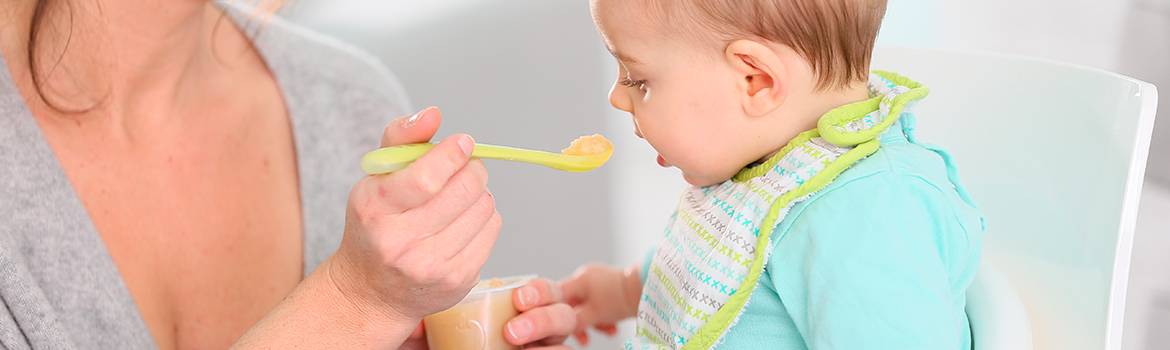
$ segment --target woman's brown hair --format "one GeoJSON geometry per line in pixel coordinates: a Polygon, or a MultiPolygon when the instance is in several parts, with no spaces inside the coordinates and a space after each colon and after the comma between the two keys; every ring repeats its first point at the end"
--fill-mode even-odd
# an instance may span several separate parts
{"type": "MultiPolygon", "coordinates": [[[[39,66],[36,61],[37,55],[36,55],[38,39],[40,34],[45,12],[50,0],[37,0],[34,8],[28,37],[26,54],[30,73],[37,96],[47,105],[57,111],[62,113],[71,112],[84,112],[84,110],[79,111],[73,110],[65,110],[50,101],[45,97],[43,89],[43,81],[47,76],[42,78],[39,66]]],[[[67,49],[72,37],[72,12],[70,8],[70,27],[68,31],[69,35],[66,41],[65,48],[67,49]]],[[[59,56],[53,66],[55,68],[63,57],[59,56]]],[[[53,69],[49,69],[51,74],[53,69]]]]}
{"type": "MultiPolygon", "coordinates": [[[[36,94],[47,106],[61,113],[83,113],[97,106],[80,109],[65,109],[51,101],[44,94],[43,86],[45,82],[60,63],[71,41],[73,33],[73,9],[69,0],[63,3],[69,16],[67,34],[64,48],[45,74],[42,74],[40,67],[37,62],[38,39],[41,34],[45,14],[49,7],[55,4],[50,2],[52,0],[36,0],[31,20],[26,52],[29,69],[36,94]]],[[[289,0],[261,0],[257,6],[255,16],[271,16],[289,0]]]]}

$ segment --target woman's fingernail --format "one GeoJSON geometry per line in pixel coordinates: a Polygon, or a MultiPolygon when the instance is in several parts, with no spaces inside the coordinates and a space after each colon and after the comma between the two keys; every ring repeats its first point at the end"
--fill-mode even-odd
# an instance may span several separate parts
{"type": "Polygon", "coordinates": [[[519,288],[517,292],[522,306],[535,306],[537,302],[537,291],[533,287],[529,286],[524,286],[519,288]]]}
{"type": "Polygon", "coordinates": [[[410,117],[403,123],[402,127],[405,128],[409,128],[413,126],[418,120],[423,112],[420,112],[415,114],[410,117]]]}
{"type": "Polygon", "coordinates": [[[463,135],[457,140],[460,147],[466,155],[470,156],[474,149],[474,141],[469,135],[463,135]]]}
{"type": "Polygon", "coordinates": [[[403,125],[404,128],[409,128],[415,124],[421,117],[424,114],[434,107],[429,107],[411,116],[403,125]]]}
{"type": "Polygon", "coordinates": [[[532,324],[528,320],[521,318],[517,318],[507,323],[506,328],[510,335],[515,339],[519,341],[526,341],[533,331],[532,324]]]}

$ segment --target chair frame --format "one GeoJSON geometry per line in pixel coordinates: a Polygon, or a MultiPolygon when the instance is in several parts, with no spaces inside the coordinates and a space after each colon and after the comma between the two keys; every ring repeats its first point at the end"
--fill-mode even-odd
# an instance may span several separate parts
{"type": "MultiPolygon", "coordinates": [[[[874,51],[874,62],[870,69],[891,70],[922,82],[928,87],[932,87],[931,79],[944,79],[948,77],[959,77],[970,80],[974,83],[986,83],[990,77],[983,77],[971,72],[984,68],[972,63],[987,64],[988,69],[997,69],[1014,65],[1034,69],[1044,69],[1044,73],[1037,73],[1023,79],[1050,79],[1049,84],[1055,81],[1067,83],[1073,79],[1086,79],[1090,82],[1107,82],[1125,88],[1117,93],[1119,101],[1125,100],[1126,113],[1131,113],[1136,109],[1136,121],[1133,114],[1116,114],[1117,118],[1092,122],[1121,129],[1101,130],[1102,138],[1110,141],[1125,140],[1128,144],[1106,144],[1115,156],[1109,160],[1108,169],[1118,169],[1109,174],[1120,174],[1120,168],[1124,167],[1124,185],[1120,184],[1122,176],[1109,175],[1109,187],[1102,187],[1102,191],[1113,191],[1116,187],[1119,192],[1109,192],[1109,198],[1120,196],[1120,221],[1116,224],[1116,238],[1101,241],[1113,243],[1111,268],[1102,265],[1100,275],[1084,276],[1086,283],[1093,283],[1092,291],[1073,296],[1068,295],[1058,296],[1064,299],[1041,300],[1044,296],[1034,294],[1024,300],[1044,301],[1048,304],[1028,307],[1040,307],[1046,310],[1053,310],[1053,303],[1081,300],[1076,298],[1090,298],[1088,302],[1105,304],[1104,320],[1078,323],[1075,329],[1063,329],[1055,323],[1041,323],[1045,327],[1036,339],[1043,342],[1036,349],[1050,349],[1060,346],[1043,343],[1044,337],[1051,337],[1060,332],[1081,332],[1097,328],[1088,324],[1096,322],[1103,324],[1103,348],[1110,350],[1120,350],[1130,265],[1139,204],[1157,104],[1157,89],[1152,84],[1114,73],[1051,60],[1014,55],[968,51],[880,46],[874,51]],[[1121,91],[1127,91],[1136,95],[1121,96],[1121,91]],[[1140,101],[1140,107],[1134,107],[1134,98],[1140,101]],[[1102,278],[1108,278],[1108,281],[1094,282],[1102,278]],[[917,71],[931,77],[917,75],[917,71]],[[1119,158],[1127,155],[1127,161],[1119,158]],[[900,63],[899,58],[908,60],[900,63]]],[[[993,232],[994,218],[989,217],[988,223],[989,233],[985,238],[994,238],[998,241],[990,252],[985,244],[984,258],[992,260],[1016,286],[1017,290],[1035,293],[1040,290],[1027,288],[1059,280],[1060,285],[1047,288],[1066,288],[1079,285],[1077,279],[1080,269],[1052,270],[1050,266],[1036,265],[1025,271],[1014,271],[1009,263],[994,260],[998,258],[1016,259],[1012,263],[1051,263],[1041,257],[1024,256],[1014,255],[1016,251],[994,251],[1005,248],[1004,243],[1016,238],[1008,238],[1001,232],[993,232]],[[1046,276],[1037,274],[1045,271],[1067,274],[1046,276]]],[[[1092,248],[1090,259],[1107,259],[1104,249],[1092,248]]],[[[951,95],[941,100],[952,102],[959,101],[970,102],[969,97],[951,95]]],[[[945,136],[932,138],[926,133],[921,139],[928,142],[940,141],[947,148],[945,136]]],[[[1028,91],[1001,80],[1001,85],[987,88],[999,89],[1005,87],[1028,91]]],[[[956,160],[960,162],[960,172],[967,171],[962,163],[970,159],[956,153],[956,160]]],[[[1091,105],[1088,101],[1077,100],[1069,95],[1070,105],[1091,105]]],[[[1097,340],[1093,340],[1076,349],[1096,349],[1097,340]]],[[[1096,91],[1092,85],[1074,86],[1079,91],[1096,91]]],[[[922,110],[927,110],[927,105],[936,102],[929,96],[923,101],[922,110]]],[[[930,116],[924,114],[918,123],[924,125],[931,123],[930,116]]],[[[1087,115],[1109,115],[1101,111],[1095,110],[1083,112],[1087,115]]],[[[1055,316],[1051,315],[1032,315],[1032,328],[1036,329],[1038,316],[1055,316]]],[[[949,92],[944,88],[931,93],[940,97],[949,92]]],[[[1077,242],[1064,244],[1079,247],[1093,243],[1077,242]]],[[[1043,92],[1058,99],[1066,95],[1058,93],[1043,92]]],[[[953,130],[939,133],[944,135],[959,136],[953,130]]],[[[976,108],[980,105],[966,105],[956,108],[976,108]]],[[[1043,233],[1039,238],[1050,237],[1052,233],[1043,233]]],[[[1112,218],[1117,212],[1110,212],[1105,218],[1112,218]]],[[[1034,71],[1024,71],[1021,75],[1032,74],[1034,71]]],[[[1057,320],[1041,318],[1041,322],[1057,320]]],[[[1100,311],[1093,311],[1088,314],[1097,315],[1100,311]]],[[[930,127],[924,127],[923,131],[929,132],[930,127]]],[[[1034,223],[1045,223],[1042,218],[1034,223]]],[[[1065,90],[1069,86],[1056,86],[1065,90]]],[[[965,142],[970,143],[971,139],[967,138],[965,142]]],[[[1007,207],[999,206],[1000,211],[1007,207]]],[[[979,197],[973,191],[972,196],[979,197]]],[[[1035,241],[1026,242],[1035,245],[1035,241]]],[[[975,93],[983,98],[982,93],[975,93]]],[[[1095,334],[1092,339],[1099,339],[1095,334]]],[[[1071,316],[1062,314],[1061,317],[1071,316]]]]}

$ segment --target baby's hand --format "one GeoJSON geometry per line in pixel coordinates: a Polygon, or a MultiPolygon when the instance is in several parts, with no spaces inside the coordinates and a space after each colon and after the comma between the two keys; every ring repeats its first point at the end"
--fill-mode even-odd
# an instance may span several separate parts
{"type": "Polygon", "coordinates": [[[635,265],[623,270],[600,264],[593,263],[582,266],[570,277],[560,282],[565,302],[574,308],[577,313],[577,326],[573,333],[580,345],[587,345],[589,339],[585,329],[592,327],[610,336],[617,332],[616,323],[627,318],[636,316],[637,309],[642,286],[638,275],[639,267],[635,265]]]}
{"type": "Polygon", "coordinates": [[[557,283],[550,280],[541,278],[536,279],[521,287],[516,289],[513,294],[513,304],[521,314],[508,321],[505,327],[505,339],[510,343],[516,345],[524,345],[524,349],[539,349],[543,350],[562,349],[570,349],[562,344],[576,327],[576,316],[571,307],[563,302],[562,292],[557,283]]]}

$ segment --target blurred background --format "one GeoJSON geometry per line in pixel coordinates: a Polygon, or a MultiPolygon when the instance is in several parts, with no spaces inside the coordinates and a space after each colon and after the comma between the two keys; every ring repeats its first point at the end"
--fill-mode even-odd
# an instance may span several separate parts
{"type": "MultiPolygon", "coordinates": [[[[482,273],[486,277],[534,273],[558,280],[585,262],[597,261],[624,266],[636,262],[652,246],[685,185],[676,170],[657,167],[653,150],[635,135],[628,115],[609,106],[606,96],[618,70],[594,30],[586,0],[294,0],[281,11],[283,17],[356,46],[380,59],[402,81],[416,109],[439,105],[445,116],[440,136],[468,132],[480,142],[557,151],[579,136],[600,133],[613,141],[617,150],[608,165],[590,173],[567,173],[527,164],[489,161],[490,185],[505,223],[498,243],[482,273]]],[[[1170,0],[889,0],[887,15],[878,41],[880,45],[933,47],[1001,52],[1046,58],[1112,71],[1154,83],[1161,88],[1160,114],[1151,148],[1134,249],[1123,340],[1123,349],[1170,349],[1170,214],[1170,0]]],[[[587,349],[614,349],[621,341],[597,336],[587,349]]]]}

